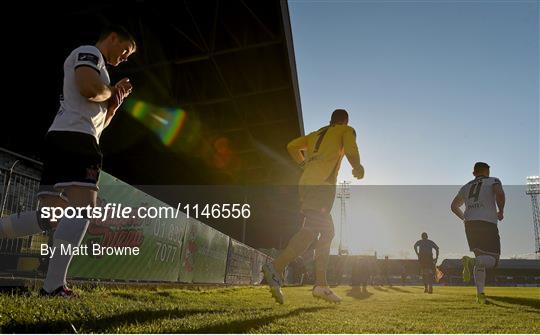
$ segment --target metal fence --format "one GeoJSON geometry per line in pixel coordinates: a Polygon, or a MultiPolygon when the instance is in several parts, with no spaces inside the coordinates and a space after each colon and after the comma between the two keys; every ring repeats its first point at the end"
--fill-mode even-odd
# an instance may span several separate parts
{"type": "MultiPolygon", "coordinates": [[[[31,159],[2,149],[0,152],[0,158],[3,164],[0,167],[0,216],[6,216],[17,213],[34,210],[37,208],[37,192],[39,185],[39,171],[41,167],[40,163],[31,159]],[[34,175],[30,174],[34,171],[34,175]]],[[[50,237],[45,234],[37,234],[37,235],[15,238],[0,238],[0,273],[6,273],[18,275],[31,274],[36,274],[43,271],[45,260],[41,259],[40,250],[41,243],[48,243],[50,237]]]]}

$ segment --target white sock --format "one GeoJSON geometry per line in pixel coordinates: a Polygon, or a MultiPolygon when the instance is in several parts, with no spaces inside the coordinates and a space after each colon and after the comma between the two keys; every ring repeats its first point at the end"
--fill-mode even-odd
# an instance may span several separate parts
{"type": "Polygon", "coordinates": [[[477,265],[475,265],[474,270],[474,277],[478,295],[479,294],[484,293],[485,281],[486,274],[485,273],[485,267],[477,265]]]}
{"type": "Polygon", "coordinates": [[[37,211],[28,211],[24,212],[10,215],[6,217],[0,218],[0,238],[15,238],[22,237],[39,233],[43,231],[38,222],[37,211]]]}
{"type": "Polygon", "coordinates": [[[495,267],[496,260],[494,257],[487,255],[480,255],[475,258],[474,276],[478,294],[484,293],[485,282],[486,274],[486,269],[495,267]]]}
{"type": "Polygon", "coordinates": [[[64,251],[67,250],[68,246],[71,246],[71,251],[75,247],[79,246],[86,231],[89,221],[88,219],[74,218],[72,219],[62,218],[59,223],[58,227],[53,237],[53,245],[56,249],[54,256],[50,259],[46,278],[43,287],[46,292],[51,292],[61,286],[66,285],[66,275],[72,258],[72,254],[61,253],[61,247],[64,246],[64,251]]]}

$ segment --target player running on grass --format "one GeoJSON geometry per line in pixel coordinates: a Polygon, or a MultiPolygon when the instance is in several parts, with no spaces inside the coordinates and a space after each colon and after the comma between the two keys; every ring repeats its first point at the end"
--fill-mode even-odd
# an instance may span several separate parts
{"type": "Polygon", "coordinates": [[[433,283],[435,275],[436,265],[438,259],[439,253],[439,247],[432,241],[428,239],[427,233],[423,232],[421,235],[421,239],[416,242],[414,246],[414,250],[418,258],[424,284],[425,288],[424,293],[433,294],[433,283]],[[433,248],[436,252],[435,260],[433,257],[433,248]]]}
{"type": "Polygon", "coordinates": [[[472,267],[474,266],[474,277],[477,290],[477,301],[482,304],[486,304],[486,297],[484,291],[486,270],[497,266],[500,255],[500,239],[497,225],[498,221],[502,221],[504,217],[505,195],[501,182],[498,178],[490,177],[490,168],[488,164],[478,161],[474,166],[473,174],[476,178],[464,185],[454,199],[451,205],[451,210],[464,222],[466,235],[470,250],[476,255],[475,260],[465,255],[463,259],[463,273],[464,281],[470,281],[472,267]],[[465,203],[465,213],[460,209],[465,203]]]}
{"type": "Polygon", "coordinates": [[[291,239],[285,250],[273,262],[263,266],[263,272],[272,294],[276,301],[283,304],[284,300],[281,288],[283,281],[282,275],[288,264],[302,254],[311,243],[316,240],[315,271],[315,286],[312,293],[314,297],[333,302],[340,302],[341,298],[334,293],[328,286],[326,275],[331,243],[334,236],[334,227],[330,212],[335,198],[337,177],[344,154],[353,168],[353,176],[361,180],[364,175],[364,169],[360,162],[355,130],[348,125],[348,113],[342,109],[338,109],[333,112],[329,125],[307,135],[298,138],[290,142],[287,147],[290,155],[304,170],[299,183],[299,192],[301,204],[301,209],[304,219],[302,228],[291,239]]]}
{"type": "MultiPolygon", "coordinates": [[[[104,128],[108,126],[117,109],[131,92],[132,86],[126,77],[111,87],[106,64],[116,66],[125,61],[136,49],[135,39],[121,26],[112,26],[104,30],[96,44],[80,46],[71,52],[64,62],[63,92],[60,103],[60,108],[45,138],[42,156],[43,164],[42,177],[38,194],[40,207],[80,207],[95,206],[97,195],[97,185],[102,162],[102,155],[99,145],[99,138],[104,128]]],[[[13,214],[0,220],[0,238],[13,238],[36,234],[52,228],[48,219],[42,219],[39,210],[13,214]]],[[[41,295],[70,297],[76,294],[66,286],[66,274],[73,255],[58,252],[50,260],[41,295]]],[[[79,246],[89,223],[88,218],[61,218],[53,236],[53,246],[57,249],[79,246]]]]}

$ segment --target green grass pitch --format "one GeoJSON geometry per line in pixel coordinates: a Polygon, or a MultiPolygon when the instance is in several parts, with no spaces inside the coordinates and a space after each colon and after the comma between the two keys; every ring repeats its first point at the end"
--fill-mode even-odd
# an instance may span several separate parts
{"type": "Polygon", "coordinates": [[[475,287],[436,287],[433,295],[423,294],[423,288],[408,286],[382,287],[368,287],[368,295],[363,295],[346,286],[334,288],[345,300],[339,305],[331,304],[312,298],[309,286],[284,288],[286,302],[283,306],[274,303],[265,287],[239,287],[201,290],[159,289],[115,289],[102,287],[82,290],[78,299],[43,298],[34,293],[28,296],[0,293],[0,333],[33,332],[169,333],[367,333],[540,333],[540,288],[510,288],[488,287],[486,291],[490,305],[475,304],[475,287]]]}

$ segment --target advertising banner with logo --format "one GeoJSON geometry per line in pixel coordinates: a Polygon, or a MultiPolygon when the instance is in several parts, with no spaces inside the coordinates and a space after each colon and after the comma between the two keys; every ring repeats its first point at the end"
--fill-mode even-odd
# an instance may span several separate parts
{"type": "Polygon", "coordinates": [[[225,277],[229,244],[229,237],[222,233],[191,218],[188,223],[186,232],[183,244],[181,262],[181,270],[177,281],[187,283],[224,283],[225,277]]]}
{"type": "MultiPolygon", "coordinates": [[[[126,219],[92,219],[83,241],[81,250],[86,250],[86,254],[74,256],[67,276],[78,278],[112,280],[171,281],[177,281],[182,263],[182,244],[187,224],[186,215],[180,212],[178,218],[154,218],[141,218],[137,215],[126,219]],[[139,251],[137,255],[133,254],[136,247],[139,251]],[[109,255],[113,250],[115,254],[109,255]]],[[[102,172],[99,180],[98,207],[112,209],[119,210],[130,206],[135,213],[139,208],[147,209],[151,207],[158,208],[170,207],[166,204],[113,177],[106,173],[102,172]]]]}

